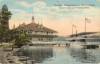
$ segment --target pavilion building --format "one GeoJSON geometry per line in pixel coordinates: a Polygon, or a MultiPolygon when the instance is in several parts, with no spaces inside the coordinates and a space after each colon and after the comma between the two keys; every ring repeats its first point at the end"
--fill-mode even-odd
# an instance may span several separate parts
{"type": "Polygon", "coordinates": [[[31,36],[31,40],[34,41],[52,41],[56,36],[57,38],[57,31],[54,30],[46,27],[41,24],[42,25],[35,23],[34,18],[33,16],[32,18],[32,22],[30,24],[26,24],[24,23],[20,25],[16,28],[17,30],[23,32],[27,32],[25,33],[31,36]]]}

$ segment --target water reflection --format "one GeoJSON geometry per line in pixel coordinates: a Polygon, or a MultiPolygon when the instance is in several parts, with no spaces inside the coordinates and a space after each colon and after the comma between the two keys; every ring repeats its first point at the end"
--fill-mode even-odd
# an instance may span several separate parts
{"type": "MultiPolygon", "coordinates": [[[[71,48],[70,51],[71,56],[76,59],[76,60],[81,62],[84,63],[99,63],[100,59],[100,57],[98,58],[96,57],[97,55],[96,56],[97,52],[98,51],[94,51],[97,49],[93,50],[89,49],[85,49],[79,48],[80,49],[71,48]]],[[[100,55],[99,54],[99,56],[100,56],[100,55]]]]}
{"type": "Polygon", "coordinates": [[[41,63],[42,61],[51,57],[53,57],[53,49],[49,47],[30,47],[28,48],[24,48],[23,51],[24,56],[27,56],[31,58],[29,59],[35,60],[36,63],[41,63]]]}
{"type": "Polygon", "coordinates": [[[33,46],[31,47],[26,47],[21,49],[22,53],[23,51],[24,56],[26,56],[31,57],[29,58],[36,61],[36,63],[43,64],[99,64],[100,62],[100,49],[99,48],[97,49],[89,49],[75,48],[60,47],[52,47],[38,46],[37,47],[33,46]]]}

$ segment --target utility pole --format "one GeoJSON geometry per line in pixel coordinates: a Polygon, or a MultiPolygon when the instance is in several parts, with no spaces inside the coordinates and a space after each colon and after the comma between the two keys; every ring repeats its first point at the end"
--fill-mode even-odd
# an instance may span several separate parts
{"type": "Polygon", "coordinates": [[[87,24],[87,19],[85,17],[85,26],[84,30],[85,28],[85,34],[87,29],[87,25],[86,22],[87,24]]]}
{"type": "Polygon", "coordinates": [[[73,37],[74,29],[76,30],[75,34],[77,32],[76,25],[72,24],[72,35],[73,37]]]}
{"type": "Polygon", "coordinates": [[[89,19],[85,17],[85,29],[84,27],[85,31],[86,34],[87,31],[87,23],[90,23],[91,22],[90,19],[89,19]]]}
{"type": "Polygon", "coordinates": [[[76,38],[77,36],[77,27],[76,29],[76,38]]]}
{"type": "Polygon", "coordinates": [[[72,38],[73,36],[73,23],[72,25],[72,38]]]}

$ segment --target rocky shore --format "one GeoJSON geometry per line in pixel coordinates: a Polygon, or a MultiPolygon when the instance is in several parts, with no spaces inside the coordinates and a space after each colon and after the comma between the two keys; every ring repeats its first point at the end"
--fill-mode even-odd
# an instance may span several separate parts
{"type": "Polygon", "coordinates": [[[10,46],[10,48],[6,47],[0,47],[0,64],[34,64],[35,61],[31,59],[30,58],[23,55],[22,54],[19,50],[21,48],[16,48],[12,49],[10,46]],[[18,55],[19,52],[21,54],[19,55],[18,55]],[[17,53],[17,52],[18,52],[18,53],[17,53]]]}
{"type": "Polygon", "coordinates": [[[18,49],[14,49],[13,52],[11,48],[6,48],[0,47],[0,64],[25,64],[18,60],[21,59],[15,54],[14,54],[17,50],[18,49]]]}

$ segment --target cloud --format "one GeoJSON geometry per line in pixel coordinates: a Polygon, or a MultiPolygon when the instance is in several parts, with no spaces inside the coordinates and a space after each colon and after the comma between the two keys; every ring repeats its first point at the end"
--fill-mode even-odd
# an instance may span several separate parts
{"type": "Polygon", "coordinates": [[[32,4],[27,1],[22,0],[17,2],[19,3],[19,4],[25,7],[27,7],[27,8],[32,6],[32,4]]]}
{"type": "Polygon", "coordinates": [[[0,0],[1,3],[3,0],[0,0]]]}
{"type": "Polygon", "coordinates": [[[11,9],[11,11],[15,14],[24,13],[26,12],[20,9],[11,9]]]}
{"type": "Polygon", "coordinates": [[[100,8],[96,7],[90,7],[90,9],[83,10],[84,14],[88,16],[100,16],[100,8]]]}
{"type": "Polygon", "coordinates": [[[28,12],[18,9],[12,9],[14,15],[12,16],[15,18],[23,18],[23,20],[28,18],[33,16],[32,15],[31,13],[26,13],[28,12]]]}
{"type": "Polygon", "coordinates": [[[99,10],[100,12],[100,9],[95,7],[89,6],[48,6],[48,4],[44,1],[38,1],[32,4],[35,4],[33,5],[33,9],[34,15],[42,17],[42,16],[51,17],[55,19],[65,18],[69,16],[71,17],[74,16],[89,16],[93,15],[91,16],[96,15],[100,15],[99,10]]]}
{"type": "Polygon", "coordinates": [[[100,2],[100,0],[95,0],[98,2],[100,2]]]}
{"type": "Polygon", "coordinates": [[[33,3],[33,11],[34,15],[39,16],[39,17],[42,16],[47,15],[47,12],[48,8],[45,2],[41,1],[36,1],[38,2],[33,3]]]}
{"type": "Polygon", "coordinates": [[[48,5],[49,3],[47,1],[43,0],[32,0],[35,1],[30,3],[29,1],[31,0],[28,1],[26,0],[16,0],[17,4],[18,3],[15,7],[17,8],[21,8],[19,9],[16,9],[13,11],[16,12],[17,15],[17,12],[20,13],[26,12],[25,11],[28,12],[30,12],[30,6],[32,8],[33,6],[33,12],[35,16],[39,16],[40,17],[44,16],[49,17],[56,19],[65,18],[69,16],[77,16],[92,15],[99,15],[98,11],[99,9],[94,7],[90,7],[86,9],[85,7],[89,7],[87,6],[80,6],[79,8],[74,6],[73,7],[69,6],[57,6],[53,5],[55,6],[51,5],[53,6],[48,5]],[[23,12],[23,9],[25,10],[23,12]],[[20,9],[21,9],[22,9],[21,11],[20,9]],[[85,9],[82,9],[83,8],[85,9]]]}
{"type": "Polygon", "coordinates": [[[28,16],[26,17],[31,17],[32,15],[32,13],[28,13],[27,11],[20,9],[11,9],[12,14],[14,14],[14,16],[19,15],[21,15],[18,17],[22,16],[23,17],[28,16]]]}
{"type": "MultiPolygon", "coordinates": [[[[33,6],[33,11],[36,16],[57,16],[58,15],[57,12],[59,11],[58,7],[52,6],[48,6],[46,2],[44,1],[38,1],[34,3],[33,6]]],[[[60,14],[60,13],[59,12],[59,14],[60,14]]]]}
{"type": "Polygon", "coordinates": [[[25,20],[25,22],[29,21],[29,18],[30,20],[33,14],[31,13],[29,13],[23,10],[19,9],[11,9],[12,15],[11,19],[12,17],[11,21],[12,20],[13,23],[15,19],[17,22],[24,22],[25,20]]]}
{"type": "Polygon", "coordinates": [[[14,23],[15,24],[17,28],[18,25],[24,23],[22,22],[26,23],[30,23],[31,22],[32,14],[30,13],[28,13],[24,11],[17,9],[13,10],[13,9],[11,10],[16,12],[16,14],[14,13],[11,18],[10,21],[10,28],[13,28],[14,23]]]}

